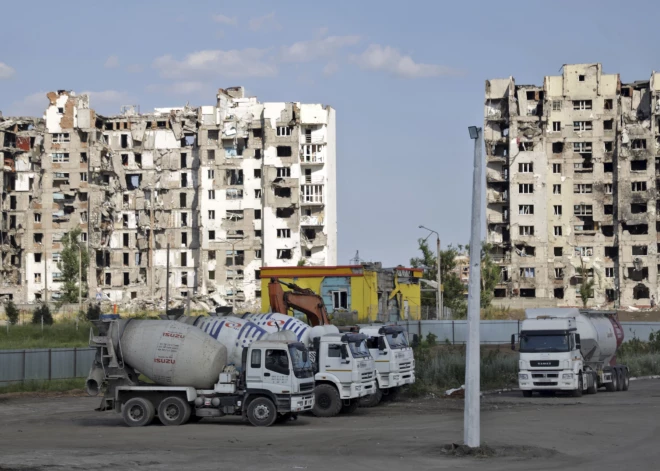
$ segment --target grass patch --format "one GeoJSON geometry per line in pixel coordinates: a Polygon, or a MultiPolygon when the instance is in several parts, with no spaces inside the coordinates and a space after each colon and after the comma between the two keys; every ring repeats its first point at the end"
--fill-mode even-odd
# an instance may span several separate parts
{"type": "Polygon", "coordinates": [[[634,377],[639,376],[645,376],[660,375],[660,353],[644,353],[642,354],[631,354],[618,357],[618,361],[622,364],[627,365],[630,371],[630,376],[634,377]]]}
{"type": "Polygon", "coordinates": [[[80,322],[77,330],[74,322],[61,322],[50,325],[44,325],[43,332],[41,325],[35,325],[31,324],[10,326],[8,332],[6,328],[0,328],[0,349],[18,349],[41,348],[76,347],[84,347],[88,346],[89,340],[89,332],[91,324],[84,322],[80,322]]]}
{"type": "Polygon", "coordinates": [[[83,390],[86,379],[84,378],[75,378],[71,379],[32,381],[28,381],[20,383],[14,383],[4,386],[0,386],[0,394],[27,392],[61,392],[79,389],[83,390]]]}

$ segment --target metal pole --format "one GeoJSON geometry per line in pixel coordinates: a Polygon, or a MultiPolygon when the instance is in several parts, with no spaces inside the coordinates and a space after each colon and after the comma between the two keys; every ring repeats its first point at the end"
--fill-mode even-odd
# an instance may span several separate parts
{"type": "Polygon", "coordinates": [[[477,133],[474,145],[474,161],[472,207],[470,251],[469,255],[470,271],[468,297],[468,335],[466,353],[466,365],[464,419],[464,443],[470,447],[478,447],[480,443],[480,340],[479,336],[480,310],[481,236],[480,231],[481,227],[482,165],[481,158],[482,136],[482,129],[477,127],[477,133]]]}
{"type": "Polygon", "coordinates": [[[76,330],[78,330],[78,328],[79,318],[82,311],[82,260],[80,243],[78,240],[79,258],[79,311],[77,316],[76,317],[76,330]]]}
{"type": "Polygon", "coordinates": [[[441,319],[443,314],[443,302],[441,266],[441,255],[440,248],[441,244],[440,239],[438,234],[437,237],[437,280],[438,284],[437,303],[437,310],[436,319],[441,319]]]}
{"type": "Polygon", "coordinates": [[[170,264],[170,243],[168,243],[167,246],[167,250],[166,273],[166,296],[165,315],[167,316],[168,312],[169,300],[169,286],[170,264]]]}

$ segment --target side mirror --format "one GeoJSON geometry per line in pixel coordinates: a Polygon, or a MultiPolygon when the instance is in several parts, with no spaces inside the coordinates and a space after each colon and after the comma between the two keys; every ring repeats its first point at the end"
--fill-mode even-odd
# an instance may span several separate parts
{"type": "Polygon", "coordinates": [[[345,344],[342,344],[340,349],[341,353],[341,356],[342,360],[346,360],[348,358],[348,354],[347,347],[345,344]]]}
{"type": "Polygon", "coordinates": [[[386,348],[386,342],[385,337],[381,337],[383,336],[379,337],[378,338],[378,349],[382,351],[384,351],[386,348]]]}
{"type": "Polygon", "coordinates": [[[511,337],[511,350],[515,351],[515,334],[512,334],[511,337]]]}
{"type": "Polygon", "coordinates": [[[581,348],[580,334],[575,334],[575,337],[576,349],[580,350],[581,348]]]}

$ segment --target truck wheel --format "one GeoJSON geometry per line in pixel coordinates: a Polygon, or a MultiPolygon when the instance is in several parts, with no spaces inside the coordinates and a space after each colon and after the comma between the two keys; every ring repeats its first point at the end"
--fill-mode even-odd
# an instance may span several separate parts
{"type": "Polygon", "coordinates": [[[277,410],[273,402],[269,399],[265,397],[259,397],[250,402],[248,407],[247,414],[249,422],[254,426],[260,426],[267,427],[272,425],[278,417],[277,410]]]}
{"type": "Polygon", "coordinates": [[[122,411],[122,416],[125,422],[128,426],[135,427],[145,426],[149,424],[153,421],[155,414],[155,409],[153,404],[147,399],[137,397],[128,400],[127,402],[123,404],[122,411]]]}
{"type": "Polygon", "coordinates": [[[342,406],[342,402],[338,391],[335,387],[328,384],[320,384],[315,387],[315,402],[312,411],[313,414],[318,417],[335,417],[340,411],[342,406]]]}
{"type": "Polygon", "coordinates": [[[383,397],[383,393],[381,389],[377,387],[375,393],[364,397],[360,399],[360,407],[369,408],[374,407],[380,403],[383,397]]]}
{"type": "Polygon", "coordinates": [[[629,385],[630,381],[629,372],[626,368],[621,368],[621,370],[623,374],[622,387],[622,391],[628,391],[629,389],[629,385]]]}
{"type": "Polygon", "coordinates": [[[342,404],[341,413],[346,414],[350,414],[354,412],[358,407],[360,403],[360,399],[352,399],[348,405],[344,404],[342,404]]]}
{"type": "Polygon", "coordinates": [[[392,402],[395,401],[399,398],[401,389],[400,387],[392,387],[394,388],[389,388],[388,393],[384,396],[384,400],[392,402]]]}
{"type": "Polygon", "coordinates": [[[618,375],[616,370],[612,369],[611,371],[610,369],[611,377],[611,381],[605,384],[607,392],[613,392],[617,391],[618,387],[618,375]]]}
{"type": "Polygon", "coordinates": [[[616,371],[617,375],[617,391],[621,391],[623,390],[623,386],[624,378],[623,369],[617,367],[615,371],[616,371]]]}
{"type": "Polygon", "coordinates": [[[598,389],[597,384],[597,377],[595,373],[592,373],[590,376],[592,381],[590,385],[587,388],[587,394],[596,394],[598,389]]]}
{"type": "Polygon", "coordinates": [[[183,399],[177,396],[172,396],[162,400],[158,407],[158,416],[163,425],[170,426],[176,426],[185,424],[189,420],[191,413],[191,407],[189,403],[183,399]]]}
{"type": "Polygon", "coordinates": [[[575,397],[582,397],[583,393],[583,375],[579,373],[578,380],[578,388],[572,391],[572,396],[575,397]]]}
{"type": "Polygon", "coordinates": [[[523,397],[527,398],[532,397],[533,393],[533,391],[529,390],[523,390],[522,393],[523,397]]]}

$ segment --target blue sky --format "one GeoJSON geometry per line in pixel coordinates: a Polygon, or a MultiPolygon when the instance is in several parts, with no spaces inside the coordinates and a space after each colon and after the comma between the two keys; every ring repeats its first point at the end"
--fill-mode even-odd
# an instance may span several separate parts
{"type": "Polygon", "coordinates": [[[91,93],[91,106],[103,113],[117,113],[122,104],[139,104],[143,111],[162,106],[213,104],[216,88],[241,85],[262,101],[321,102],[337,109],[338,171],[339,264],[346,264],[359,249],[361,259],[404,265],[416,254],[418,237],[427,235],[417,227],[422,224],[441,232],[443,244],[464,243],[469,239],[472,149],[466,126],[483,123],[484,79],[514,76],[518,84],[542,83],[542,76],[558,74],[564,63],[601,62],[606,73],[621,73],[623,81],[648,79],[652,70],[660,70],[657,27],[659,2],[639,1],[632,4],[610,1],[393,2],[389,1],[279,2],[176,1],[108,2],[70,1],[55,3],[36,0],[3,4],[3,40],[0,46],[0,108],[4,115],[22,114],[41,115],[46,105],[45,91],[65,89],[91,93]]]}

